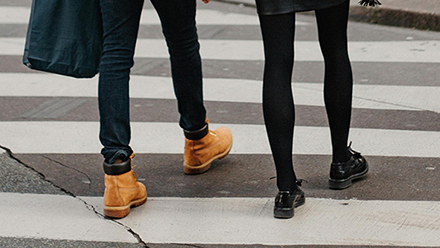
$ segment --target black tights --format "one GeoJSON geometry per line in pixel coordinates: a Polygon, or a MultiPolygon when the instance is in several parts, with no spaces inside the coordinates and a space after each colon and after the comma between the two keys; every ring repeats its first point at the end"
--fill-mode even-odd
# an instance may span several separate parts
{"type": "MultiPolygon", "coordinates": [[[[295,112],[291,84],[293,66],[295,22],[295,13],[276,15],[260,15],[260,20],[265,52],[265,63],[263,83],[263,109],[266,128],[277,172],[277,185],[280,190],[291,190],[296,188],[296,178],[292,164],[293,133],[295,117],[295,112]]],[[[347,29],[349,1],[345,3],[329,8],[316,11],[320,46],[325,62],[324,97],[331,134],[333,153],[333,162],[346,162],[350,156],[347,150],[347,146],[351,115],[352,93],[352,72],[347,49],[347,29]]]]}

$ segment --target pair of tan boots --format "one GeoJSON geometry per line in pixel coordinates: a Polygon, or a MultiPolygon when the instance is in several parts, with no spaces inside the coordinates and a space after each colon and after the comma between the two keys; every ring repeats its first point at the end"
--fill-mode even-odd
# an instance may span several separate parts
{"type": "MultiPolygon", "coordinates": [[[[147,194],[145,186],[141,183],[137,181],[137,174],[131,170],[131,165],[134,154],[132,154],[127,162],[130,169],[128,172],[117,175],[110,175],[106,173],[105,178],[104,209],[104,215],[111,218],[123,218],[129,214],[131,207],[139,206],[145,203],[147,199],[147,194]]],[[[204,137],[198,140],[190,140],[185,138],[184,159],[184,173],[189,174],[200,174],[208,170],[214,160],[223,158],[230,152],[232,145],[232,133],[227,127],[221,127],[213,131],[209,130],[208,134],[204,137]]],[[[115,161],[114,165],[117,166],[123,161],[115,161]]]]}

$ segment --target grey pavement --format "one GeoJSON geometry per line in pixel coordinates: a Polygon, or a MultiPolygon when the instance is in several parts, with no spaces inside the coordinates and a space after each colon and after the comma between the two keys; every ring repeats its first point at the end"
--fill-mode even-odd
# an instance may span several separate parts
{"type": "Polygon", "coordinates": [[[4,150],[3,147],[0,147],[0,192],[28,193],[51,194],[65,194],[62,190],[48,181],[44,180],[44,175],[38,172],[13,158],[10,155],[8,150],[4,150]]]}
{"type": "MultiPolygon", "coordinates": [[[[242,198],[273,197],[276,190],[271,154],[231,154],[226,159],[216,162],[208,173],[196,177],[186,176],[181,172],[182,154],[159,154],[139,153],[135,158],[139,180],[147,184],[149,195],[154,199],[144,207],[134,210],[131,216],[135,216],[147,207],[152,206],[157,198],[242,198]]],[[[295,169],[300,176],[307,179],[304,188],[309,199],[329,199],[343,202],[343,207],[353,200],[385,202],[401,201],[403,203],[416,201],[437,203],[440,199],[440,157],[368,156],[368,160],[372,165],[370,175],[351,188],[343,191],[332,191],[326,187],[330,155],[295,155],[295,169]]],[[[99,153],[46,153],[40,154],[21,152],[12,155],[7,148],[0,148],[0,192],[22,195],[53,195],[87,199],[99,199],[104,191],[102,168],[102,157],[99,153]]],[[[365,19],[358,19],[364,23],[352,22],[349,28],[350,40],[355,42],[440,41],[440,34],[436,32],[368,24],[375,23],[435,30],[431,27],[394,23],[386,23],[365,18],[374,13],[409,13],[423,19],[427,16],[439,16],[439,1],[428,1],[382,0],[383,5],[375,9],[358,6],[352,2],[352,19],[357,13],[365,19]]],[[[438,88],[440,75],[439,63],[421,62],[352,62],[356,85],[402,87],[438,88]]],[[[74,97],[82,104],[53,119],[43,116],[33,116],[27,115],[47,104],[68,98],[60,96],[38,96],[28,95],[24,97],[0,96],[0,122],[20,123],[46,121],[50,127],[53,122],[99,122],[96,97],[74,97]]],[[[434,111],[409,109],[405,110],[354,108],[352,126],[359,129],[384,130],[399,130],[406,134],[428,132],[435,134],[440,131],[440,113],[434,111]]],[[[39,239],[23,237],[3,237],[0,232],[0,247],[196,247],[216,248],[237,247],[267,248],[272,247],[380,247],[384,246],[328,245],[291,246],[259,245],[227,245],[183,243],[173,244],[80,241],[57,239],[39,239]]],[[[212,123],[251,125],[264,125],[260,103],[211,101],[205,101],[212,123]]],[[[263,61],[245,61],[204,59],[204,74],[206,78],[224,78],[262,81],[263,61]]],[[[177,123],[176,100],[167,99],[134,98],[132,104],[133,122],[164,123],[177,123]]],[[[258,25],[199,25],[200,39],[257,41],[261,39],[258,25]]],[[[167,58],[137,58],[132,75],[147,77],[171,77],[167,58]]],[[[297,125],[316,128],[327,126],[324,107],[298,104],[297,109],[297,125]]],[[[255,14],[254,0],[219,0],[208,5],[200,4],[198,8],[250,15],[255,14]],[[242,5],[220,3],[220,1],[235,2],[242,5]]],[[[294,82],[311,83],[321,82],[323,67],[321,61],[298,61],[295,65],[294,82]]],[[[15,73],[19,74],[34,73],[21,65],[20,55],[0,55],[0,74],[15,73]]],[[[300,41],[317,41],[314,17],[306,14],[298,16],[298,21],[309,25],[299,26],[296,37],[300,41]]],[[[24,24],[0,24],[0,37],[24,38],[26,28],[24,24]]],[[[160,25],[142,25],[139,34],[140,39],[162,39],[160,25]]],[[[400,231],[414,227],[421,228],[425,225],[411,218],[412,213],[394,221],[401,224],[400,231]]],[[[0,0],[0,6],[29,6],[30,0],[0,0]]],[[[87,204],[90,215],[103,219],[97,211],[92,211],[87,204]]],[[[304,208],[295,213],[310,215],[304,208]]],[[[150,235],[143,235],[142,239],[149,240],[150,235]]],[[[416,216],[424,215],[415,209],[416,216]]],[[[87,209],[81,201],[80,206],[87,209]]],[[[382,227],[378,232],[387,230],[382,227]]],[[[122,228],[119,232],[128,232],[122,228]]]]}

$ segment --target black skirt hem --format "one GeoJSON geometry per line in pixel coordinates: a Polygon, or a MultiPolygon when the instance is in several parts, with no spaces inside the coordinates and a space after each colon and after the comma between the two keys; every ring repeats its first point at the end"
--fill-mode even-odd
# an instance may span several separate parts
{"type": "Polygon", "coordinates": [[[256,0],[257,12],[260,15],[273,15],[293,13],[300,12],[310,11],[323,9],[335,6],[343,3],[348,0],[314,0],[316,1],[308,0],[256,0]]]}

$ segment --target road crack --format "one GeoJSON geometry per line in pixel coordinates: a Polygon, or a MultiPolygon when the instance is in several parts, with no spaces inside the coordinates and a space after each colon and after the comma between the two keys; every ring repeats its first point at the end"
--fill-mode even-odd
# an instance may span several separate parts
{"type": "Polygon", "coordinates": [[[197,248],[205,248],[202,246],[191,244],[178,244],[176,245],[185,246],[197,248]]]}
{"type": "Polygon", "coordinates": [[[49,160],[50,161],[60,165],[64,167],[75,171],[85,176],[87,179],[89,183],[88,184],[89,190],[91,187],[91,185],[92,181],[90,177],[84,172],[77,169],[64,164],[61,162],[44,155],[41,156],[49,160]]]}
{"type": "MultiPolygon", "coordinates": [[[[36,173],[40,178],[54,187],[58,189],[64,193],[80,201],[85,205],[88,210],[93,212],[97,216],[103,219],[114,223],[122,227],[135,238],[142,247],[148,248],[147,244],[142,240],[141,236],[137,233],[130,227],[116,220],[109,218],[105,216],[101,213],[96,210],[95,206],[94,206],[83,199],[77,196],[70,191],[55,184],[51,181],[46,179],[45,175],[34,168],[26,164],[19,159],[13,155],[12,151],[8,148],[0,145],[1,149],[5,150],[6,154],[12,159],[16,161],[20,164],[36,173]]],[[[63,166],[65,166],[61,163],[44,156],[42,156],[50,160],[63,166]]],[[[67,168],[71,167],[66,166],[67,168]]]]}

